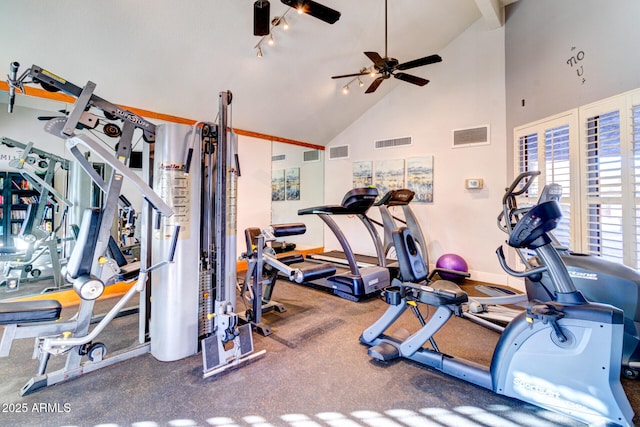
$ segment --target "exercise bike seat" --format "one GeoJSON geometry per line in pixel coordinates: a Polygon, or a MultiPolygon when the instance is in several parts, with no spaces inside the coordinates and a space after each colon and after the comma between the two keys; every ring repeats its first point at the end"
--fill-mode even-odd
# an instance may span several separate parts
{"type": "Polygon", "coordinates": [[[422,290],[419,292],[418,299],[419,302],[433,306],[450,305],[459,305],[468,302],[468,294],[459,287],[456,283],[446,280],[438,280],[429,284],[430,290],[422,290]]]}
{"type": "Polygon", "coordinates": [[[340,215],[356,215],[365,214],[374,203],[378,195],[377,189],[368,187],[364,188],[354,188],[346,193],[340,205],[330,205],[320,206],[302,209],[298,210],[298,215],[315,214],[340,215]]]}
{"type": "Polygon", "coordinates": [[[4,302],[0,302],[0,325],[14,324],[19,323],[31,323],[47,321],[55,321],[59,319],[62,307],[59,301],[53,300],[34,300],[36,301],[4,302]]]}

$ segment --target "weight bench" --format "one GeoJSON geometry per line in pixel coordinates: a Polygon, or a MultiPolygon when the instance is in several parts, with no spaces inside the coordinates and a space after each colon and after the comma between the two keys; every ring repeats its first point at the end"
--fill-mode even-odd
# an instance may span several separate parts
{"type": "Polygon", "coordinates": [[[7,325],[15,323],[30,323],[51,321],[55,321],[59,319],[62,307],[58,301],[54,300],[37,300],[35,301],[5,302],[0,302],[0,325],[7,325]]]}
{"type": "Polygon", "coordinates": [[[300,283],[304,281],[320,278],[335,274],[335,266],[326,263],[302,268],[295,268],[291,265],[303,262],[305,258],[299,254],[276,256],[273,250],[265,243],[275,241],[276,238],[280,237],[304,234],[306,230],[306,225],[302,223],[293,223],[289,224],[273,224],[266,230],[252,227],[245,230],[245,238],[248,251],[242,255],[247,262],[247,273],[241,291],[241,296],[251,302],[251,309],[246,311],[244,315],[239,315],[244,321],[253,325],[254,329],[264,336],[271,335],[271,328],[262,322],[262,314],[274,310],[281,313],[286,311],[286,307],[280,303],[271,299],[279,272],[287,276],[288,280],[300,283]]]}

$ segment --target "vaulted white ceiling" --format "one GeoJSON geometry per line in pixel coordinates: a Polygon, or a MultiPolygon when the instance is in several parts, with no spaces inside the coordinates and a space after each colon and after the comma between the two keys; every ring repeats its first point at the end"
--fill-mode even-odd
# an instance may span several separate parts
{"type": "MultiPolygon", "coordinates": [[[[290,28],[285,31],[279,26],[272,30],[275,45],[262,44],[263,57],[258,58],[254,47],[260,40],[253,32],[253,0],[58,0],[51,2],[36,0],[0,1],[0,64],[6,64],[5,75],[11,61],[19,61],[22,69],[36,64],[79,86],[91,81],[97,84],[95,93],[111,102],[196,120],[216,120],[219,92],[229,90],[233,93],[232,124],[241,129],[324,145],[395,87],[410,84],[394,79],[386,80],[374,94],[363,93],[371,79],[363,76],[364,88],[352,83],[349,96],[340,91],[350,79],[330,79],[334,75],[355,73],[372,64],[363,51],[375,51],[385,56],[384,0],[321,0],[317,1],[342,13],[340,19],[332,25],[290,9],[285,16],[290,28]]],[[[507,0],[388,0],[388,55],[404,62],[437,53],[478,19],[485,19],[488,30],[502,25],[502,9],[507,0]]],[[[443,62],[405,71],[428,80],[431,67],[447,67],[447,58],[443,55],[443,62]]],[[[282,16],[289,8],[277,0],[270,0],[271,17],[282,16]]],[[[429,85],[414,88],[429,97],[429,85]]]]}

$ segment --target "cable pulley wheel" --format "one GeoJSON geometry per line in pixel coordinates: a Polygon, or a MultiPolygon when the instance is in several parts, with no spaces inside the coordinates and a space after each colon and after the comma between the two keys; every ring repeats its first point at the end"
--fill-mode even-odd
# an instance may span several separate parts
{"type": "Polygon", "coordinates": [[[111,123],[108,123],[104,125],[103,130],[106,136],[114,138],[119,137],[123,134],[120,128],[120,127],[116,125],[111,123]]]}

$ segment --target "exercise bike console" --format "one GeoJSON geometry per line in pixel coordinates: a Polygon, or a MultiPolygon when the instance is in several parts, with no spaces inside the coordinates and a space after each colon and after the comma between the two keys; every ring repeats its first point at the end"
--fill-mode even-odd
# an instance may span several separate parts
{"type": "Polygon", "coordinates": [[[558,222],[562,216],[562,211],[557,201],[549,201],[538,205],[531,209],[527,213],[516,225],[508,241],[509,245],[516,248],[528,248],[533,249],[552,242],[547,233],[556,228],[558,222]]]}

